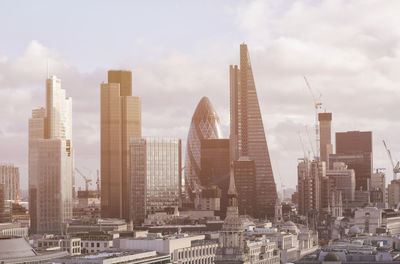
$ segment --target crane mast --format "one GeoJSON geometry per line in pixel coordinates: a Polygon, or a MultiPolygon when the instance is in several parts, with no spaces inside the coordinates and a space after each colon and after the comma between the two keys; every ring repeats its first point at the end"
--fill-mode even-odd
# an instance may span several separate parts
{"type": "Polygon", "coordinates": [[[386,143],[384,139],[383,142],[383,143],[387,153],[392,166],[393,178],[393,180],[396,180],[397,178],[397,174],[400,173],[400,163],[398,160],[395,166],[395,164],[391,153],[391,152],[386,143]]]}
{"type": "Polygon", "coordinates": [[[318,114],[322,107],[321,94],[320,94],[318,98],[315,96],[306,76],[303,76],[307,87],[312,97],[314,105],[315,117],[315,135],[316,147],[316,151],[315,156],[317,160],[319,160],[320,152],[320,136],[319,131],[318,114]]]}

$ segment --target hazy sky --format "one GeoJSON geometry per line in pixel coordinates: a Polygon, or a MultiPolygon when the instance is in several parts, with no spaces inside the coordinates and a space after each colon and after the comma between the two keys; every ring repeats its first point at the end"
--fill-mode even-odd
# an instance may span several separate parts
{"type": "MultiPolygon", "coordinates": [[[[107,80],[107,69],[130,69],[133,73],[133,94],[142,97],[143,109],[143,136],[177,136],[185,142],[194,109],[202,96],[209,96],[221,119],[225,138],[229,136],[229,84],[228,65],[239,63],[239,44],[243,42],[248,44],[276,181],[292,188],[297,184],[297,158],[304,156],[298,134],[302,133],[307,149],[311,149],[305,126],[313,133],[314,112],[312,99],[304,83],[303,75],[307,76],[316,94],[321,93],[325,110],[333,112],[333,131],[372,130],[374,138],[374,168],[387,168],[387,182],[392,176],[390,166],[381,139],[386,140],[396,158],[400,160],[399,114],[400,86],[400,1],[339,0],[323,1],[161,1],[0,1],[0,161],[12,162],[21,168],[22,188],[27,188],[28,120],[33,108],[45,105],[46,60],[50,60],[50,73],[61,78],[63,87],[73,99],[73,139],[76,167],[94,169],[99,168],[99,97],[100,83],[107,80]]],[[[82,178],[77,178],[78,185],[83,186],[82,178]]]]}

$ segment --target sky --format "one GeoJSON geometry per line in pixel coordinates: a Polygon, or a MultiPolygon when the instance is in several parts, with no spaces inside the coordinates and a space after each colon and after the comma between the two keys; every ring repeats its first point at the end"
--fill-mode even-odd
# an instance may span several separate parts
{"type": "MultiPolygon", "coordinates": [[[[28,185],[28,122],[32,109],[45,105],[45,82],[49,60],[49,72],[62,79],[62,86],[73,101],[73,142],[75,150],[75,166],[89,173],[99,168],[100,130],[100,84],[107,81],[107,71],[111,69],[131,70],[133,75],[133,95],[142,97],[143,136],[165,136],[181,138],[185,145],[192,115],[202,96],[208,96],[220,117],[224,136],[229,138],[229,64],[239,64],[239,45],[244,42],[248,45],[276,183],[279,190],[283,186],[295,188],[297,181],[297,159],[305,156],[299,137],[303,138],[305,152],[310,154],[315,147],[313,129],[315,116],[312,97],[305,84],[303,76],[307,77],[316,97],[321,96],[324,111],[333,112],[332,137],[334,142],[334,132],[357,130],[373,132],[374,168],[386,168],[387,182],[392,179],[391,166],[382,143],[385,139],[396,160],[400,159],[399,115],[400,89],[400,30],[399,1],[361,0],[292,1],[286,0],[222,1],[93,1],[13,1],[3,0],[0,4],[0,162],[13,163],[21,168],[21,188],[26,189],[28,185]]],[[[77,177],[77,185],[83,187],[84,181],[77,177]]]]}

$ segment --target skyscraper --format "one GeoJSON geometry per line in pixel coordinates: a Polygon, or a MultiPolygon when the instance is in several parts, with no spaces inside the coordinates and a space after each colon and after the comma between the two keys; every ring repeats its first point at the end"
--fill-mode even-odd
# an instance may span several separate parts
{"type": "Polygon", "coordinates": [[[108,72],[108,83],[101,83],[101,211],[102,217],[113,218],[123,218],[129,221],[130,181],[129,139],[133,137],[141,137],[141,98],[132,96],[132,73],[129,71],[118,71],[112,70],[108,72]]]}
{"type": "Polygon", "coordinates": [[[203,97],[198,104],[192,118],[187,140],[185,164],[185,190],[188,196],[193,200],[195,190],[199,181],[201,169],[201,139],[217,139],[222,138],[222,134],[220,126],[220,120],[210,101],[207,97],[203,97]]]}
{"type": "Polygon", "coordinates": [[[72,102],[71,98],[65,96],[65,90],[61,88],[61,80],[54,76],[52,76],[46,80],[46,108],[36,109],[32,111],[32,117],[29,121],[29,199],[31,222],[31,233],[43,233],[47,232],[58,233],[62,232],[62,226],[68,219],[72,218],[72,208],[73,204],[72,195],[72,185],[74,164],[72,141],[72,102]]]}
{"type": "Polygon", "coordinates": [[[233,162],[235,182],[237,187],[238,195],[238,201],[239,213],[242,215],[249,215],[255,218],[256,214],[256,179],[255,162],[247,157],[240,157],[239,160],[233,162]]]}
{"type": "Polygon", "coordinates": [[[200,187],[208,188],[214,185],[218,186],[221,191],[220,208],[220,212],[222,216],[225,216],[226,209],[228,203],[227,194],[229,183],[230,168],[229,149],[229,139],[201,139],[201,163],[200,161],[201,168],[199,181],[200,187]]]}
{"type": "Polygon", "coordinates": [[[336,133],[336,154],[329,156],[330,164],[333,164],[333,162],[338,161],[345,162],[348,166],[349,169],[354,169],[355,173],[356,181],[356,190],[369,190],[369,182],[371,178],[373,166],[372,139],[372,132],[368,131],[364,132],[356,131],[349,131],[347,132],[340,132],[336,133]]]}
{"type": "Polygon", "coordinates": [[[142,224],[148,214],[160,211],[178,206],[181,193],[181,140],[174,138],[132,138],[130,144],[131,174],[130,197],[131,201],[130,216],[134,224],[142,224]]]}
{"type": "Polygon", "coordinates": [[[255,85],[247,45],[243,43],[240,47],[240,70],[237,65],[230,67],[230,117],[231,159],[237,160],[244,155],[255,161],[256,173],[256,199],[257,217],[262,218],[267,216],[272,218],[274,214],[275,202],[277,195],[275,183],[266,138],[255,85]]]}
{"type": "Polygon", "coordinates": [[[318,116],[320,131],[320,161],[323,161],[327,163],[327,168],[328,166],[328,162],[329,154],[333,154],[333,147],[331,143],[331,127],[332,113],[319,113],[318,116]]]}

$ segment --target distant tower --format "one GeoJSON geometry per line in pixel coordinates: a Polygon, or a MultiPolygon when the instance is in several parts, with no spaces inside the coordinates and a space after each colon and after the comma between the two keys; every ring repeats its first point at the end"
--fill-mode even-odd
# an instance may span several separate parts
{"type": "Polygon", "coordinates": [[[322,161],[326,162],[328,168],[329,153],[330,154],[334,153],[333,152],[333,146],[331,143],[331,127],[332,113],[319,113],[318,116],[320,131],[320,161],[322,161]]]}
{"type": "Polygon", "coordinates": [[[247,259],[247,255],[245,253],[245,243],[243,235],[243,225],[239,215],[238,204],[238,196],[235,184],[234,173],[233,166],[231,166],[230,176],[230,180],[228,192],[228,205],[226,215],[222,229],[220,232],[219,242],[219,246],[217,250],[214,263],[217,264],[222,264],[249,263],[247,259]]]}
{"type": "Polygon", "coordinates": [[[29,119],[29,210],[31,222],[31,233],[35,234],[40,233],[62,233],[62,228],[66,221],[72,218],[73,196],[73,188],[74,154],[72,142],[72,99],[66,96],[66,91],[61,88],[61,80],[54,76],[50,76],[46,81],[46,108],[33,109],[32,114],[32,118],[29,119]]]}
{"type": "Polygon", "coordinates": [[[282,205],[280,199],[276,199],[275,210],[274,223],[276,227],[281,227],[283,222],[282,211],[282,205]]]}
{"type": "Polygon", "coordinates": [[[255,161],[256,177],[256,210],[258,218],[273,217],[275,202],[277,195],[276,189],[264,127],[256,90],[248,49],[245,43],[240,46],[240,68],[236,65],[230,65],[230,124],[231,154],[231,160],[237,161],[241,157],[245,156],[255,161]]]}
{"type": "Polygon", "coordinates": [[[100,188],[101,192],[101,216],[104,218],[123,218],[129,221],[130,199],[130,184],[131,186],[129,151],[129,142],[130,138],[141,137],[141,98],[132,96],[132,74],[130,71],[114,70],[108,71],[108,83],[101,83],[100,99],[101,111],[100,119],[101,123],[100,143],[101,157],[101,184],[100,188]]]}
{"type": "Polygon", "coordinates": [[[184,172],[185,176],[185,190],[187,195],[193,200],[195,196],[196,186],[200,184],[201,164],[201,139],[222,139],[222,134],[220,126],[220,120],[215,110],[210,101],[207,97],[203,97],[198,104],[192,118],[187,140],[186,149],[185,168],[184,172]]]}

